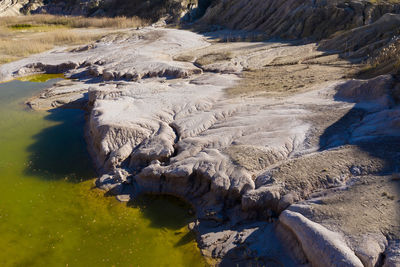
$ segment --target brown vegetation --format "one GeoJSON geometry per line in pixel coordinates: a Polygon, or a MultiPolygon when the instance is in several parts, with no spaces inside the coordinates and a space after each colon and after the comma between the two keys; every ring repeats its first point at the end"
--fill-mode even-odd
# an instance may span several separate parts
{"type": "Polygon", "coordinates": [[[243,72],[241,81],[234,87],[226,89],[227,95],[231,96],[244,95],[263,96],[268,97],[285,96],[309,90],[315,85],[342,78],[347,70],[342,66],[334,66],[315,64],[288,64],[290,65],[276,66],[267,66],[261,69],[247,69],[243,72]]]}
{"type": "Polygon", "coordinates": [[[0,63],[4,63],[21,58],[27,56],[31,54],[39,53],[50,49],[58,45],[72,45],[86,43],[94,40],[100,37],[97,35],[91,35],[79,33],[75,33],[70,31],[56,32],[53,31],[34,36],[28,39],[17,38],[9,39],[4,39],[0,40],[0,63]]]}
{"type": "Polygon", "coordinates": [[[42,26],[62,26],[72,28],[126,28],[137,27],[145,25],[146,21],[143,20],[136,17],[129,18],[125,17],[121,17],[109,18],[105,17],[99,18],[95,18],[64,16],[44,15],[39,15],[22,16],[8,17],[4,17],[0,18],[0,27],[5,27],[16,28],[20,25],[24,28],[23,26],[33,27],[42,26]]]}
{"type": "Polygon", "coordinates": [[[227,61],[231,59],[232,59],[232,54],[231,52],[227,52],[223,51],[225,52],[217,52],[204,55],[198,58],[195,62],[197,64],[201,66],[209,65],[210,64],[221,61],[227,61]]]}
{"type": "Polygon", "coordinates": [[[384,74],[391,73],[389,74],[394,74],[400,70],[400,37],[396,36],[387,45],[382,48],[378,50],[369,58],[365,67],[359,72],[357,76],[361,78],[369,78],[384,74]]]}
{"type": "Polygon", "coordinates": [[[46,15],[34,15],[32,16],[6,17],[0,18],[0,64],[2,64],[22,58],[32,54],[39,53],[51,49],[56,46],[62,46],[84,44],[99,39],[104,34],[88,30],[83,30],[75,31],[74,28],[110,28],[114,29],[134,27],[139,27],[147,23],[137,18],[127,18],[123,17],[111,18],[95,18],[73,17],[46,15]]]}

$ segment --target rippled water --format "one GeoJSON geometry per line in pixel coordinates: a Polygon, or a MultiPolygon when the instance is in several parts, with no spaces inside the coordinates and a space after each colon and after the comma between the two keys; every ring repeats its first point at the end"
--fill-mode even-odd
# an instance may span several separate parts
{"type": "Polygon", "coordinates": [[[188,214],[188,207],[177,200],[165,197],[144,197],[136,202],[127,205],[117,202],[113,197],[105,197],[103,192],[93,188],[95,174],[88,156],[83,136],[84,115],[82,111],[58,109],[50,112],[29,111],[23,103],[31,95],[50,85],[54,80],[44,81],[55,76],[32,77],[38,82],[16,81],[0,84],[0,181],[1,185],[0,202],[0,266],[201,266],[205,265],[192,235],[186,228],[186,224],[192,219],[188,214]]]}

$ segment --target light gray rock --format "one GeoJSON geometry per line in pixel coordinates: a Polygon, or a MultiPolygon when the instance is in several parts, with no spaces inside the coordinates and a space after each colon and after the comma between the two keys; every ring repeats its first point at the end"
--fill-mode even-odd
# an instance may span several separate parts
{"type": "Polygon", "coordinates": [[[20,10],[23,6],[29,2],[29,0],[2,0],[0,3],[0,17],[12,16],[16,16],[21,15],[20,10]]]}
{"type": "Polygon", "coordinates": [[[340,235],[327,229],[319,224],[311,221],[299,213],[287,210],[284,210],[279,217],[279,220],[295,234],[300,243],[307,258],[313,266],[357,266],[362,267],[364,266],[361,261],[347,245],[346,243],[340,235]]]}
{"type": "Polygon", "coordinates": [[[364,235],[359,243],[359,247],[355,248],[355,253],[366,267],[373,267],[383,263],[382,262],[383,254],[388,244],[386,238],[382,235],[364,235]]]}

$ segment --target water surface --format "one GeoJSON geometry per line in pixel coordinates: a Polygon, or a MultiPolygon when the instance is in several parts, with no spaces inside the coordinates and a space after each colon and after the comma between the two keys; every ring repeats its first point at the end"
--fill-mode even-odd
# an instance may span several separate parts
{"type": "Polygon", "coordinates": [[[103,192],[93,188],[95,173],[86,150],[83,134],[84,115],[82,111],[57,109],[50,112],[39,112],[28,110],[23,103],[28,97],[51,85],[55,80],[44,82],[43,77],[33,77],[40,82],[16,81],[0,84],[0,181],[1,185],[0,202],[0,266],[204,266],[204,262],[193,238],[186,228],[186,224],[192,219],[188,214],[188,207],[176,200],[164,197],[145,197],[128,207],[111,197],[105,197],[103,192]]]}

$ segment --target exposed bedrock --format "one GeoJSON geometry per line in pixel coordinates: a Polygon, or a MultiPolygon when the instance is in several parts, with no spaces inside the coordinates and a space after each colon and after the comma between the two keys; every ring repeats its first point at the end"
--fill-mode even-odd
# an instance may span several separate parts
{"type": "Polygon", "coordinates": [[[252,0],[236,0],[232,1],[226,0],[220,0],[208,8],[200,23],[222,25],[232,29],[255,30],[261,31],[272,37],[278,37],[289,39],[310,38],[316,40],[320,40],[327,37],[339,31],[347,30],[369,24],[374,22],[386,13],[400,13],[400,5],[386,2],[381,2],[373,4],[369,1],[351,1],[337,0],[333,1],[315,0],[298,1],[296,0],[270,0],[266,1],[252,0]]]}
{"type": "Polygon", "coordinates": [[[321,42],[320,48],[325,50],[327,49],[334,50],[341,53],[341,57],[346,58],[350,58],[354,61],[356,60],[364,63],[365,67],[358,73],[358,77],[369,78],[384,74],[396,74],[399,70],[399,54],[400,40],[399,36],[400,32],[400,15],[387,13],[380,18],[376,22],[336,34],[331,38],[321,42]]]}
{"type": "Polygon", "coordinates": [[[194,74],[199,74],[203,71],[192,64],[187,62],[173,61],[172,57],[176,54],[181,52],[185,49],[193,49],[210,45],[193,33],[184,31],[181,34],[176,31],[166,29],[160,30],[151,27],[138,30],[132,30],[129,32],[121,32],[107,35],[97,42],[86,46],[74,48],[70,51],[62,51],[66,48],[56,49],[51,51],[25,60],[11,63],[12,68],[3,68],[0,72],[0,80],[6,80],[16,76],[21,76],[40,72],[53,73],[57,73],[70,71],[71,78],[90,77],[100,80],[124,80],[128,81],[132,80],[136,81],[142,78],[158,77],[177,78],[184,78],[194,74]]]}
{"type": "MultiPolygon", "coordinates": [[[[175,21],[180,19],[185,13],[197,6],[198,1],[188,0],[169,0],[163,1],[151,0],[144,2],[137,0],[87,0],[81,1],[59,0],[2,0],[0,3],[0,16],[15,16],[25,14],[46,14],[61,15],[101,17],[107,17],[126,16],[130,17],[135,16],[154,23],[160,19],[166,18],[170,21],[175,21]]],[[[206,1],[200,0],[200,9],[196,10],[199,16],[203,13],[207,5],[206,1]]]]}
{"type": "Polygon", "coordinates": [[[399,34],[400,18],[399,14],[386,13],[376,21],[370,24],[364,25],[338,34],[332,38],[322,41],[321,45],[321,49],[335,50],[346,53],[346,57],[360,58],[358,57],[366,58],[374,53],[377,49],[382,47],[392,40],[396,36],[399,34]]]}
{"type": "Polygon", "coordinates": [[[292,230],[300,241],[305,254],[310,261],[311,262],[317,262],[322,266],[353,266],[362,267],[363,265],[361,261],[347,245],[343,238],[336,233],[329,230],[319,224],[311,221],[299,213],[298,213],[287,210],[280,215],[280,221],[292,230]],[[320,248],[326,248],[322,250],[322,252],[320,248]]]}
{"type": "Polygon", "coordinates": [[[88,113],[86,132],[89,149],[101,175],[95,184],[126,202],[141,193],[170,194],[183,198],[192,204],[196,212],[196,219],[190,226],[197,234],[198,243],[204,255],[216,259],[221,266],[285,265],[292,266],[397,266],[399,257],[399,179],[394,174],[399,163],[400,133],[397,78],[389,74],[369,80],[343,80],[343,72],[351,65],[334,55],[321,53],[314,44],[297,46],[280,43],[211,43],[201,35],[179,30],[146,28],[103,38],[88,49],[84,47],[67,50],[60,49],[1,66],[0,74],[3,80],[24,74],[62,69],[70,80],[61,81],[28,102],[34,109],[47,109],[60,106],[86,109],[88,113]],[[259,80],[258,74],[247,70],[255,69],[270,80],[259,80]],[[238,74],[242,72],[254,75],[255,82],[238,74]],[[213,64],[213,73],[207,66],[213,64]],[[287,87],[297,83],[303,86],[287,87]]]}
{"type": "MultiPolygon", "coordinates": [[[[369,240],[372,247],[363,248],[360,237],[353,237],[354,232],[349,231],[342,235],[342,229],[315,223],[304,214],[280,215],[278,222],[274,218],[293,204],[303,200],[317,198],[333,189],[346,190],[357,179],[390,172],[396,163],[396,152],[387,148],[385,144],[394,144],[392,140],[379,142],[377,138],[396,136],[400,133],[397,124],[397,107],[392,97],[393,80],[392,76],[382,76],[370,81],[360,81],[356,80],[334,84],[317,92],[304,93],[273,104],[265,100],[254,100],[245,104],[240,101],[225,98],[210,100],[210,94],[204,99],[193,102],[182,94],[176,95],[170,100],[171,106],[166,105],[150,110],[138,102],[133,112],[128,109],[136,105],[123,105],[128,99],[101,97],[99,101],[95,100],[91,115],[91,135],[95,144],[101,144],[96,155],[104,155],[102,168],[114,177],[114,183],[133,181],[136,190],[144,192],[170,194],[183,197],[195,206],[198,222],[194,225],[200,236],[199,244],[205,249],[205,254],[226,262],[243,260],[237,254],[244,253],[239,246],[230,247],[248,231],[240,227],[244,222],[266,220],[290,229],[285,235],[294,234],[299,242],[308,261],[318,266],[336,266],[339,262],[345,266],[374,265],[382,260],[383,253],[389,248],[387,238],[373,231],[369,240]],[[313,150],[310,128],[319,126],[313,122],[316,101],[322,95],[334,97],[330,103],[321,103],[328,113],[339,108],[335,99],[343,102],[342,107],[351,115],[327,128],[319,138],[320,147],[313,150]],[[107,114],[111,109],[115,112],[111,129],[107,114]],[[122,117],[123,112],[140,115],[127,118],[122,117]],[[106,127],[99,126],[97,116],[101,118],[106,127]],[[347,102],[358,103],[350,107],[347,102]],[[322,263],[319,255],[324,255],[322,263]],[[353,116],[354,109],[357,115],[353,116]]],[[[279,262],[288,257],[286,265],[302,263],[303,253],[286,254],[272,254],[279,262]]],[[[126,194],[122,185],[113,193],[126,194]]],[[[258,250],[254,248],[250,258],[257,257],[258,250]]],[[[172,90],[166,96],[158,91],[162,99],[167,99],[172,90]]],[[[256,226],[258,231],[267,226],[256,226]]],[[[388,232],[397,232],[395,227],[388,232]]],[[[388,193],[392,198],[396,193],[388,193]]],[[[392,216],[396,219],[396,212],[392,216]]]]}
{"type": "Polygon", "coordinates": [[[0,17],[3,16],[13,16],[20,15],[20,9],[30,1],[28,0],[2,0],[0,3],[0,17]]]}

